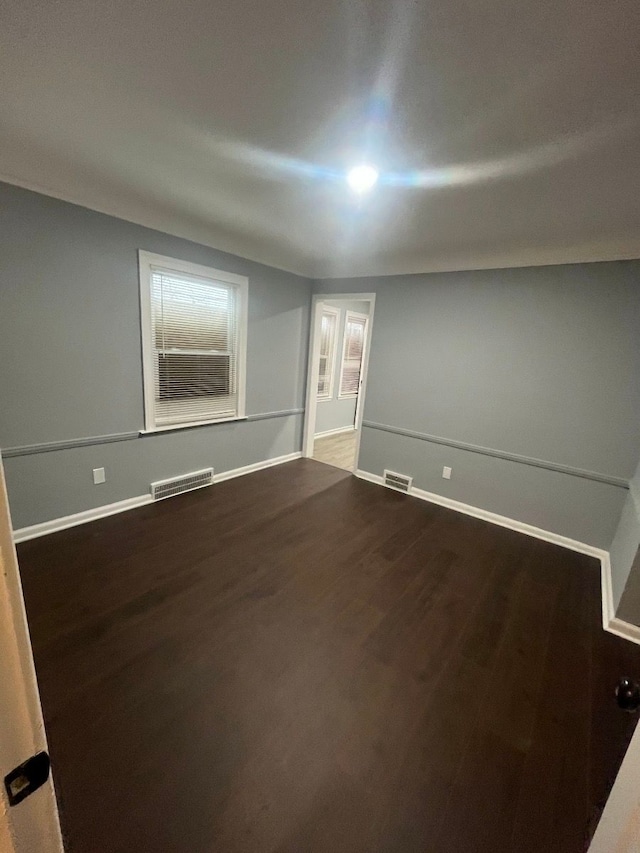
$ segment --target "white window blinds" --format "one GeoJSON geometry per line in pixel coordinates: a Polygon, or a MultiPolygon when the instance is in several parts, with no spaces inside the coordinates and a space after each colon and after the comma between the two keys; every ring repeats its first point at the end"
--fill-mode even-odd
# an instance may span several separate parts
{"type": "Polygon", "coordinates": [[[189,424],[243,416],[243,405],[240,369],[241,359],[240,344],[243,337],[241,326],[241,294],[238,286],[227,282],[159,266],[151,262],[147,269],[149,294],[148,302],[150,327],[145,354],[146,392],[152,399],[147,407],[148,421],[150,408],[152,422],[147,428],[189,424]]]}
{"type": "Polygon", "coordinates": [[[359,390],[359,383],[364,350],[367,316],[347,313],[345,325],[344,346],[339,395],[343,397],[357,395],[359,390]]]}
{"type": "Polygon", "coordinates": [[[325,309],[321,316],[320,348],[318,386],[318,399],[330,399],[333,395],[333,378],[335,359],[335,349],[338,312],[331,310],[325,309]]]}

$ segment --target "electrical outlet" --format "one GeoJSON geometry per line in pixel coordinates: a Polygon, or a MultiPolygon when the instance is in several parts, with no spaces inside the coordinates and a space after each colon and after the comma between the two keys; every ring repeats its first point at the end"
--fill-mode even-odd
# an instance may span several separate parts
{"type": "Polygon", "coordinates": [[[452,468],[447,466],[443,467],[442,477],[445,479],[451,479],[452,472],[452,468]]]}
{"type": "Polygon", "coordinates": [[[97,468],[93,469],[93,480],[94,484],[101,484],[106,482],[105,467],[100,467],[102,468],[97,468]]]}

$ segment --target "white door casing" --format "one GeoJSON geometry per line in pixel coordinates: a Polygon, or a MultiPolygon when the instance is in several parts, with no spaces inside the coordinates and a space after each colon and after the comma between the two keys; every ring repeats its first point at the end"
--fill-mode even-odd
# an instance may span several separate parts
{"type": "Polygon", "coordinates": [[[589,849],[589,853],[638,853],[640,849],[640,722],[631,741],[604,809],[589,849]]]}
{"type": "Polygon", "coordinates": [[[0,775],[2,782],[0,797],[0,853],[62,853],[63,847],[52,778],[17,805],[9,806],[3,778],[12,770],[36,753],[48,750],[25,612],[16,554],[13,539],[2,462],[0,457],[0,686],[0,775]]]}

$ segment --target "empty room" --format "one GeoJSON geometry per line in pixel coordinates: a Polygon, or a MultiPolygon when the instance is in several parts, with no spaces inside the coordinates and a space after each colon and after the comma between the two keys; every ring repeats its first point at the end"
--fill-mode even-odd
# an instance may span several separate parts
{"type": "Polygon", "coordinates": [[[0,23],[0,851],[10,853],[632,853],[640,851],[640,364],[640,10],[637,3],[430,0],[195,3],[4,0],[0,23]]]}

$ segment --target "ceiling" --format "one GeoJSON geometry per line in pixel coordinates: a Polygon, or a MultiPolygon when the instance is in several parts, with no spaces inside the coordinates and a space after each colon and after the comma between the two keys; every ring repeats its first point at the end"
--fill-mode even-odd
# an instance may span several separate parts
{"type": "Polygon", "coordinates": [[[308,276],[352,276],[640,257],[640,4],[635,0],[607,3],[594,0],[397,0],[214,0],[107,0],[103,2],[3,0],[0,13],[0,178],[308,276]],[[344,171],[361,162],[374,162],[381,171],[380,185],[361,199],[346,186],[344,171]]]}

